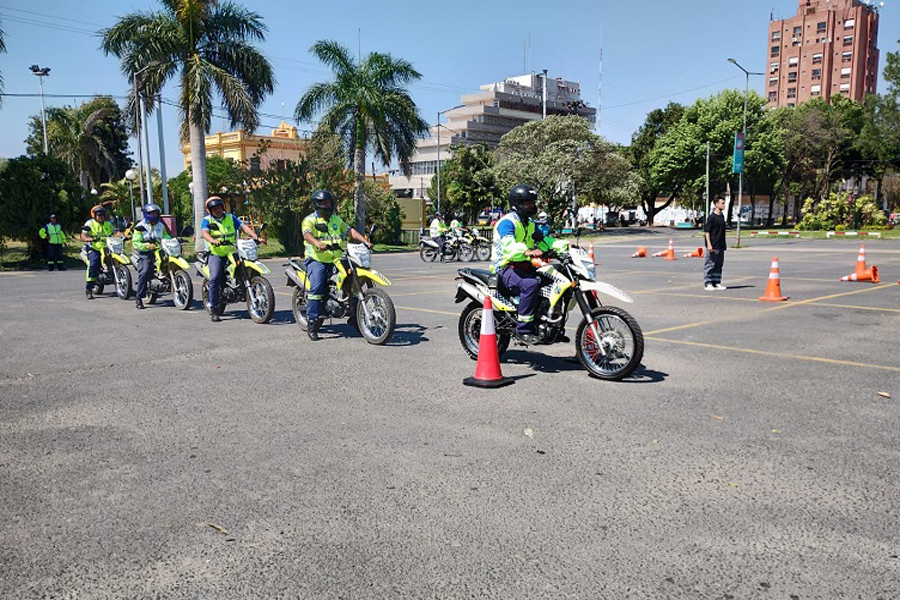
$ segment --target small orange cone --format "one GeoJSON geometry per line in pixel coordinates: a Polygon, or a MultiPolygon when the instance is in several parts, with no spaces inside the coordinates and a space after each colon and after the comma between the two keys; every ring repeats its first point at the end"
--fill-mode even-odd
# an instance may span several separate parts
{"type": "Polygon", "coordinates": [[[878,270],[876,266],[871,267],[871,269],[867,268],[865,250],[864,245],[862,245],[859,252],[855,272],[852,274],[841,278],[841,281],[871,281],[874,283],[879,283],[878,270]]]}
{"type": "Polygon", "coordinates": [[[638,247],[636,252],[632,255],[632,258],[643,258],[647,257],[647,251],[646,247],[638,247]]]}
{"type": "Polygon", "coordinates": [[[484,301],[479,342],[479,349],[475,377],[463,379],[464,385],[483,388],[496,388],[515,383],[512,379],[503,377],[501,372],[491,297],[487,294],[484,301]]]}
{"type": "Polygon", "coordinates": [[[590,258],[592,262],[595,262],[594,250],[594,246],[592,242],[589,245],[589,251],[588,253],[590,258]]]}
{"type": "Polygon", "coordinates": [[[766,292],[764,296],[759,298],[760,301],[775,302],[785,301],[789,298],[781,295],[780,280],[780,274],[778,257],[774,257],[770,269],[766,292]]]}
{"type": "Polygon", "coordinates": [[[704,251],[702,247],[698,247],[695,251],[683,255],[684,258],[703,258],[704,254],[704,251]]]}
{"type": "Polygon", "coordinates": [[[666,260],[676,260],[676,259],[672,237],[671,239],[670,237],[668,249],[652,255],[654,257],[662,257],[666,260]]]}

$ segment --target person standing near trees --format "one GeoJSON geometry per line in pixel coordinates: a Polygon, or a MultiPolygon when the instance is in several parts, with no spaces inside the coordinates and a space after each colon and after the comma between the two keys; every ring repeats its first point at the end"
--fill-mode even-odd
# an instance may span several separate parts
{"type": "Polygon", "coordinates": [[[47,241],[47,254],[48,270],[53,271],[57,266],[61,272],[66,270],[63,261],[63,248],[66,242],[66,238],[59,223],[55,214],[50,215],[50,222],[44,225],[39,232],[40,237],[47,241]]]}
{"type": "Polygon", "coordinates": [[[726,203],[725,198],[717,197],[713,204],[714,209],[707,219],[704,227],[707,252],[704,267],[704,282],[706,291],[723,290],[728,289],[722,283],[722,272],[726,247],[726,226],[723,213],[726,203]]]}

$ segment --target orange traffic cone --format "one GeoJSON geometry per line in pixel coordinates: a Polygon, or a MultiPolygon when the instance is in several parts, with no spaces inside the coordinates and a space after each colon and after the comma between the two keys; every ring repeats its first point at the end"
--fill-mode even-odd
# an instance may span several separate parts
{"type": "Polygon", "coordinates": [[[675,252],[672,238],[670,238],[669,243],[668,249],[652,255],[654,257],[662,257],[666,260],[676,260],[675,252]]]}
{"type": "Polygon", "coordinates": [[[871,269],[867,268],[866,261],[865,250],[864,245],[862,245],[859,252],[855,272],[852,274],[841,278],[841,281],[871,281],[874,283],[879,283],[878,270],[876,266],[871,267],[871,269]]]}
{"type": "Polygon", "coordinates": [[[646,247],[638,247],[636,252],[632,255],[632,258],[643,258],[647,257],[647,251],[646,247]]]}
{"type": "Polygon", "coordinates": [[[594,246],[592,242],[589,245],[589,251],[588,253],[590,258],[592,262],[595,262],[594,250],[594,246]]]}
{"type": "Polygon", "coordinates": [[[484,301],[479,342],[479,349],[475,377],[463,379],[464,385],[483,388],[496,388],[515,383],[512,379],[503,377],[501,372],[491,297],[487,294],[484,301]]]}
{"type": "Polygon", "coordinates": [[[704,251],[702,247],[698,247],[695,251],[683,255],[684,258],[703,258],[704,254],[704,251]]]}
{"type": "Polygon", "coordinates": [[[759,298],[760,301],[775,302],[785,301],[789,298],[781,295],[780,280],[780,274],[778,257],[774,257],[770,269],[766,292],[764,296],[759,298]]]}

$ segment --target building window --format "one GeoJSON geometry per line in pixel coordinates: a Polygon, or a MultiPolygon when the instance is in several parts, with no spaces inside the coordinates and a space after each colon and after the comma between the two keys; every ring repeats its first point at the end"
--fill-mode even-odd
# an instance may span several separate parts
{"type": "Polygon", "coordinates": [[[787,98],[791,99],[792,98],[796,98],[796,87],[792,87],[794,88],[788,88],[787,91],[787,98]]]}
{"type": "Polygon", "coordinates": [[[844,36],[843,40],[843,44],[846,46],[852,45],[853,40],[853,36],[851,35],[847,35],[849,36],[844,36]]]}
{"type": "Polygon", "coordinates": [[[812,59],[812,64],[821,64],[823,60],[823,54],[821,53],[814,53],[812,59]]]}
{"type": "Polygon", "coordinates": [[[772,86],[777,86],[778,80],[778,78],[777,77],[773,77],[769,79],[769,85],[772,86]]]}
{"type": "Polygon", "coordinates": [[[797,66],[799,61],[799,57],[790,57],[788,62],[789,66],[797,66]]]}
{"type": "Polygon", "coordinates": [[[775,45],[771,47],[771,52],[770,57],[775,57],[779,56],[780,52],[780,46],[775,45]]]}
{"type": "Polygon", "coordinates": [[[819,96],[821,93],[821,86],[819,85],[815,85],[811,86],[811,95],[814,96],[819,96]]]}
{"type": "Polygon", "coordinates": [[[850,30],[854,29],[855,23],[855,19],[849,19],[844,21],[844,29],[846,30],[850,30]]]}
{"type": "Polygon", "coordinates": [[[843,92],[848,92],[850,89],[850,84],[848,83],[844,83],[840,84],[840,91],[843,92]]]}
{"type": "Polygon", "coordinates": [[[776,102],[777,100],[777,92],[773,91],[770,91],[768,97],[768,101],[771,102],[776,102]]]}
{"type": "Polygon", "coordinates": [[[841,69],[841,78],[844,79],[849,79],[851,76],[851,68],[849,67],[845,67],[841,69]]]}
{"type": "Polygon", "coordinates": [[[770,65],[770,73],[774,73],[778,72],[779,68],[779,63],[777,62],[772,62],[770,65]]]}
{"type": "Polygon", "coordinates": [[[788,75],[788,82],[793,83],[797,81],[797,72],[789,72],[788,75]]]}
{"type": "Polygon", "coordinates": [[[846,51],[842,53],[842,62],[852,62],[852,51],[846,51]]]}
{"type": "Polygon", "coordinates": [[[812,69],[811,74],[812,81],[813,80],[820,80],[821,78],[821,69],[812,69]]]}
{"type": "Polygon", "coordinates": [[[772,41],[780,41],[781,37],[781,33],[780,31],[776,31],[772,33],[772,41]]]}
{"type": "Polygon", "coordinates": [[[826,32],[827,28],[827,26],[826,22],[818,22],[817,25],[817,33],[822,33],[826,32]]]}
{"type": "Polygon", "coordinates": [[[800,26],[796,26],[793,28],[793,32],[792,36],[795,38],[799,38],[802,34],[802,27],[800,26]]]}
{"type": "Polygon", "coordinates": [[[795,103],[787,103],[786,107],[787,106],[789,108],[794,108],[796,106],[795,103]]]}
{"type": "Polygon", "coordinates": [[[252,173],[259,173],[261,170],[260,156],[252,156],[250,159],[250,169],[252,173]]]}

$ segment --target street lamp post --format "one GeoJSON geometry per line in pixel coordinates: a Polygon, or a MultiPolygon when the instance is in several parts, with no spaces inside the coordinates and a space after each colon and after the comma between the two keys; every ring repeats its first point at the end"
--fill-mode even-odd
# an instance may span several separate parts
{"type": "MultiPolygon", "coordinates": [[[[146,172],[146,190],[147,199],[146,203],[152,203],[152,187],[150,171],[150,157],[149,136],[146,126],[146,109],[139,93],[138,81],[139,75],[148,69],[159,65],[159,61],[152,61],[133,73],[133,84],[135,104],[135,119],[136,139],[139,168],[139,173],[146,172]],[[144,171],[142,158],[141,139],[141,133],[142,131],[145,139],[147,166],[146,171],[144,171]]],[[[145,204],[144,200],[144,187],[142,182],[141,187],[141,205],[145,204]]]]}
{"type": "Polygon", "coordinates": [[[43,78],[50,75],[49,74],[51,70],[48,66],[42,68],[35,64],[29,67],[33,74],[39,78],[42,125],[43,131],[43,148],[44,154],[48,154],[48,143],[47,128],[44,103],[43,82],[43,78]]]}
{"type": "MultiPolygon", "coordinates": [[[[736,66],[745,73],[745,88],[743,114],[743,128],[742,130],[745,147],[746,145],[747,113],[747,106],[749,91],[749,75],[756,75],[762,76],[765,73],[754,72],[750,72],[745,69],[732,57],[727,60],[736,66]]],[[[742,164],[739,176],[738,216],[737,221],[736,248],[741,248],[741,243],[742,200],[743,184],[743,173],[744,169],[742,164]]]]}
{"type": "Polygon", "coordinates": [[[132,214],[132,222],[136,222],[136,211],[134,203],[133,190],[133,182],[137,177],[137,173],[133,169],[129,169],[125,172],[125,176],[129,183],[129,191],[132,214]]]}
{"type": "Polygon", "coordinates": [[[437,112],[437,164],[436,168],[437,178],[437,212],[440,212],[441,196],[441,178],[440,174],[441,166],[440,153],[441,149],[440,136],[441,125],[440,120],[441,115],[455,109],[463,107],[465,105],[458,105],[445,110],[437,112]]]}

